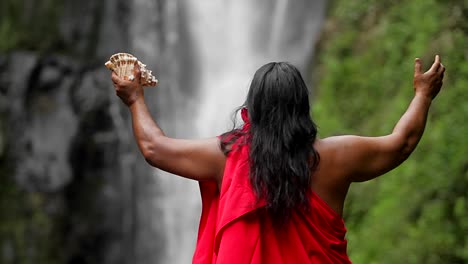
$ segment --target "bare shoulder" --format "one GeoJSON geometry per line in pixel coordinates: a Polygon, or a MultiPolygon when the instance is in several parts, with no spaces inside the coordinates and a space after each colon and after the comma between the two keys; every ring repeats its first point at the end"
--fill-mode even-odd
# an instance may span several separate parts
{"type": "Polygon", "coordinates": [[[351,136],[345,135],[347,136],[334,136],[321,139],[316,139],[314,145],[315,149],[319,152],[321,158],[320,162],[324,165],[328,165],[332,168],[336,167],[337,163],[342,162],[340,161],[342,154],[342,150],[350,147],[355,139],[355,136],[351,136]]]}
{"type": "Polygon", "coordinates": [[[380,152],[384,152],[385,138],[379,137],[374,138],[370,137],[363,137],[351,135],[345,135],[341,136],[336,136],[315,140],[314,147],[318,152],[320,156],[320,160],[317,170],[311,174],[311,188],[316,193],[333,209],[339,214],[342,214],[344,203],[350,184],[355,181],[360,181],[370,179],[374,177],[382,171],[380,163],[381,163],[379,156],[387,156],[380,152]]]}
{"type": "Polygon", "coordinates": [[[320,139],[315,140],[314,147],[319,154],[320,158],[319,164],[316,173],[316,178],[322,178],[325,180],[319,179],[315,179],[318,181],[327,181],[328,186],[342,185],[346,180],[343,175],[342,160],[343,159],[340,150],[343,146],[343,144],[347,144],[345,137],[340,136],[338,137],[331,137],[320,139]]]}

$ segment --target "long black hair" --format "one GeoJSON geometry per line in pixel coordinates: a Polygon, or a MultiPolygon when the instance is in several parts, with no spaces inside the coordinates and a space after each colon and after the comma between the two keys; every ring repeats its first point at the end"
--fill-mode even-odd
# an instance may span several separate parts
{"type": "Polygon", "coordinates": [[[319,161],[319,155],[313,146],[317,133],[317,128],[310,116],[309,91],[298,69],[289,63],[281,62],[273,62],[260,67],[255,73],[245,102],[241,108],[246,108],[250,122],[250,130],[244,131],[235,128],[221,136],[221,148],[226,156],[231,150],[231,146],[239,137],[244,136],[250,146],[249,152],[250,172],[250,182],[258,198],[266,201],[266,208],[276,221],[283,222],[289,218],[292,210],[299,208],[309,210],[310,175],[317,166],[319,161]]]}

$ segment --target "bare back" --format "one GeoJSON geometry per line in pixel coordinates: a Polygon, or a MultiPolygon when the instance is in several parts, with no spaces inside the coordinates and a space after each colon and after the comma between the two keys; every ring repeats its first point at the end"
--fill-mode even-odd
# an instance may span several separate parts
{"type": "Polygon", "coordinates": [[[349,181],[345,180],[334,159],[334,149],[332,144],[330,144],[325,140],[317,139],[314,145],[314,147],[318,152],[320,156],[320,161],[316,170],[311,173],[311,189],[319,196],[338,214],[342,217],[344,201],[350,185],[349,181]]]}

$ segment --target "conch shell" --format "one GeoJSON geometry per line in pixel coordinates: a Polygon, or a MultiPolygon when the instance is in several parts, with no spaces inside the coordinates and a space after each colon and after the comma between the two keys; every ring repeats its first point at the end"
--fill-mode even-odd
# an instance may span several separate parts
{"type": "Polygon", "coordinates": [[[120,77],[126,80],[132,81],[135,77],[134,77],[133,73],[135,62],[137,62],[140,69],[141,75],[140,82],[142,86],[155,86],[159,82],[152,74],[151,70],[146,69],[146,65],[140,62],[137,58],[132,55],[128,53],[116,53],[110,57],[109,61],[106,62],[105,65],[109,70],[113,71],[120,77]]]}

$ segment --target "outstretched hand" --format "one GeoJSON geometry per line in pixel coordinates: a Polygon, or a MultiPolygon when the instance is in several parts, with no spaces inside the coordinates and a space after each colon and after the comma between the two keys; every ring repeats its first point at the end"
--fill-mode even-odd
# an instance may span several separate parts
{"type": "Polygon", "coordinates": [[[415,92],[416,94],[420,94],[432,99],[436,97],[442,87],[445,68],[441,62],[439,55],[435,55],[435,60],[430,69],[423,73],[422,70],[422,64],[420,59],[416,57],[415,62],[414,81],[413,81],[415,92]]]}
{"type": "Polygon", "coordinates": [[[137,62],[135,62],[134,71],[134,77],[135,77],[132,81],[121,78],[113,71],[111,77],[117,96],[129,107],[138,99],[144,96],[143,88],[140,82],[141,74],[139,67],[137,62]]]}

